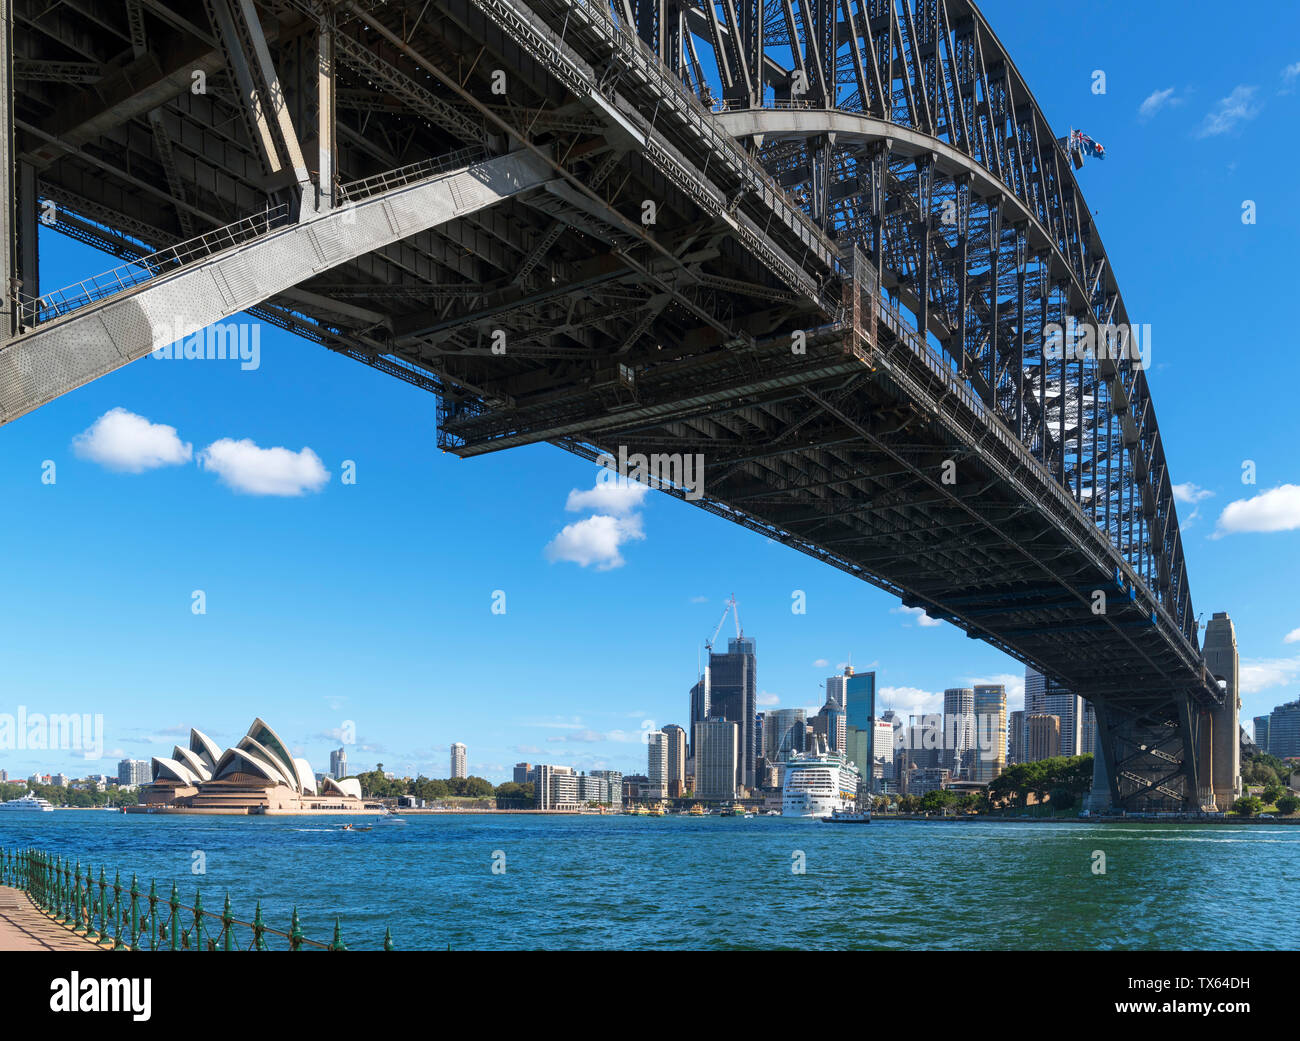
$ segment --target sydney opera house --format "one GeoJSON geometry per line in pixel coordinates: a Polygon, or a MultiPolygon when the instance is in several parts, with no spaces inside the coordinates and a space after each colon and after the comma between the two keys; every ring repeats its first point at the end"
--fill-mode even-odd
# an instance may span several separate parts
{"type": "Polygon", "coordinates": [[[153,757],[151,766],[152,782],[141,788],[139,806],[129,807],[127,812],[201,814],[234,814],[371,813],[384,810],[380,802],[363,799],[360,783],[355,777],[339,780],[326,776],[318,783],[307,759],[292,756],[282,739],[259,717],[240,741],[223,752],[201,731],[191,728],[188,748],[175,746],[171,757],[153,757]]]}

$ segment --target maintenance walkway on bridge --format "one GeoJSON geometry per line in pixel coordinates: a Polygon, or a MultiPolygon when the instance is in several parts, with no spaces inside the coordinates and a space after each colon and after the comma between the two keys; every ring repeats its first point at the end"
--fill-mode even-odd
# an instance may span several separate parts
{"type": "Polygon", "coordinates": [[[85,952],[106,949],[64,927],[38,908],[22,890],[7,886],[0,886],[0,951],[52,951],[85,952]]]}

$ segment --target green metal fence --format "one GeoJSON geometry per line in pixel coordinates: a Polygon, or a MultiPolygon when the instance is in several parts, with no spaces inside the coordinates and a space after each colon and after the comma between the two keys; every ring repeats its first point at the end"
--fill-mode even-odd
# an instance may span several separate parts
{"type": "MultiPolygon", "coordinates": [[[[318,950],[345,951],[340,922],[336,917],[332,941],[326,943],[304,937],[295,906],[287,933],[265,925],[259,900],[251,923],[232,916],[228,892],[221,913],[205,910],[198,889],[192,905],[181,904],[177,886],[173,883],[169,898],[159,898],[154,880],[144,894],[133,873],[129,887],[123,887],[118,871],[110,884],[102,865],[97,882],[89,866],[83,875],[80,863],[36,849],[0,850],[0,883],[22,890],[57,922],[90,941],[117,950],[318,950]]],[[[390,929],[386,929],[383,950],[394,950],[390,929]]]]}

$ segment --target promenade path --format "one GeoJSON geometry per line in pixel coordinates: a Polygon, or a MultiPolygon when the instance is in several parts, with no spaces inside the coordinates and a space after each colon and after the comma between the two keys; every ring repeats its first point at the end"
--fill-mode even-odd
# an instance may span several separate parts
{"type": "Polygon", "coordinates": [[[22,890],[0,885],[0,951],[65,951],[86,952],[104,949],[58,924],[37,908],[22,890]]]}

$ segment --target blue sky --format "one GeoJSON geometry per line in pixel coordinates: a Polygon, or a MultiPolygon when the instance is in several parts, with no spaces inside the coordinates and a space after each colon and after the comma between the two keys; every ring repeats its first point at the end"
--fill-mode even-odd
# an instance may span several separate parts
{"type": "MultiPolygon", "coordinates": [[[[92,765],[65,753],[0,752],[0,766],[22,776],[34,770],[113,771],[116,758],[167,754],[192,724],[231,744],[259,713],[320,770],[350,721],[352,763],[445,777],[451,741],[467,743],[471,771],[501,781],[517,760],[642,770],[641,726],[684,723],[699,650],[734,592],[746,633],[757,639],[764,706],[814,706],[824,698],[818,685],[845,661],[876,669],[884,697],[902,711],[933,708],[943,687],[1004,678],[1018,707],[1022,667],[944,624],[924,625],[883,592],[655,492],[615,513],[573,493],[593,488],[594,467],[547,446],[462,462],[435,446],[434,398],[311,344],[264,327],[260,368],[243,372],[235,362],[141,360],[0,430],[5,579],[0,585],[0,652],[5,664],[0,710],[103,713],[106,760],[92,765]],[[132,474],[103,465],[116,447],[153,445],[159,465],[132,474]],[[557,546],[591,553],[587,566],[557,558],[557,546]],[[793,591],[806,592],[807,614],[790,613],[793,591]],[[136,426],[114,408],[176,430],[136,426]],[[41,483],[44,461],[56,463],[56,483],[41,483]],[[342,484],[345,459],[355,462],[356,484],[342,484]],[[194,590],[205,594],[206,614],[191,612],[194,590]],[[492,613],[494,591],[505,592],[505,614],[492,613]],[[96,435],[78,451],[73,439],[94,427],[96,435]]],[[[1180,506],[1196,611],[1229,610],[1238,626],[1246,719],[1296,695],[1300,666],[1300,609],[1295,602],[1300,515],[1294,389],[1300,376],[1295,318],[1296,169],[1300,164],[1300,17],[1283,5],[1225,27],[1217,4],[1092,4],[989,2],[982,7],[1059,132],[1078,126],[1105,144],[1109,156],[1079,173],[1134,320],[1153,326],[1153,389],[1173,475],[1188,500],[1180,506]],[[1241,483],[1243,461],[1254,461],[1257,484],[1241,483]],[[1255,202],[1257,223],[1242,224],[1243,201],[1255,202]],[[1091,90],[1096,69],[1106,72],[1106,93],[1091,90]]],[[[113,266],[106,257],[52,234],[41,241],[43,288],[52,289],[113,266]]]]}

